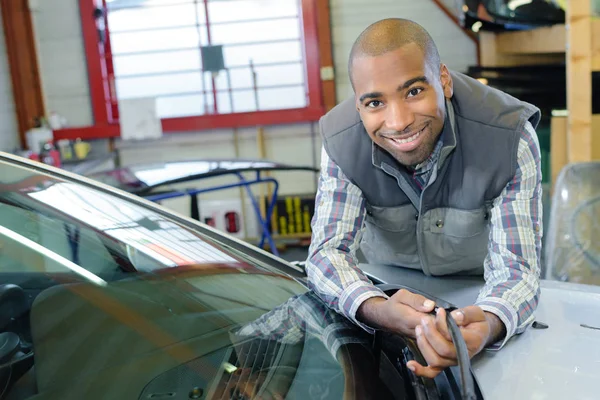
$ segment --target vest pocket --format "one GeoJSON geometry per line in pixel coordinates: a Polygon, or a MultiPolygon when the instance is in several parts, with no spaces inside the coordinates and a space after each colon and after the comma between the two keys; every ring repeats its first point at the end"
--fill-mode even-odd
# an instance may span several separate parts
{"type": "Polygon", "coordinates": [[[423,236],[424,255],[427,260],[431,274],[441,275],[473,270],[482,268],[484,260],[488,253],[490,206],[484,206],[478,209],[464,210],[449,208],[441,208],[430,210],[426,215],[423,236]]]}
{"type": "Polygon", "coordinates": [[[365,220],[365,230],[361,244],[361,250],[369,263],[378,264],[395,265],[420,269],[420,263],[418,255],[416,234],[417,220],[417,212],[413,206],[410,204],[397,207],[378,207],[366,205],[367,214],[365,220]]]}

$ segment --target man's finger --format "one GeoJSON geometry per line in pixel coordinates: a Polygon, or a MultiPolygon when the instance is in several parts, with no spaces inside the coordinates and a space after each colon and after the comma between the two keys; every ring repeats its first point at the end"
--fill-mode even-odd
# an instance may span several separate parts
{"type": "Polygon", "coordinates": [[[424,334],[428,342],[436,353],[443,358],[451,360],[455,360],[457,357],[454,345],[452,341],[447,339],[443,337],[441,333],[437,330],[435,321],[431,318],[424,318],[422,324],[424,329],[424,334]]]}
{"type": "Polygon", "coordinates": [[[395,300],[409,306],[418,311],[426,313],[433,311],[435,304],[432,300],[426,298],[426,297],[416,294],[404,289],[401,289],[395,293],[391,298],[395,300]]]}
{"type": "Polygon", "coordinates": [[[429,342],[421,326],[417,326],[415,329],[417,338],[417,343],[420,351],[422,355],[425,359],[430,367],[438,368],[442,369],[449,366],[456,365],[456,361],[444,357],[438,354],[429,342]]]}
{"type": "Polygon", "coordinates": [[[437,309],[436,316],[435,320],[437,329],[444,338],[449,341],[452,341],[452,339],[448,329],[448,327],[446,319],[446,310],[441,307],[437,309]]]}
{"type": "Polygon", "coordinates": [[[413,371],[417,376],[429,378],[434,379],[441,371],[442,373],[443,369],[434,367],[424,366],[415,361],[412,360],[407,363],[407,367],[413,371]]]}
{"type": "Polygon", "coordinates": [[[451,315],[459,326],[465,326],[472,323],[477,322],[482,322],[486,321],[484,311],[480,307],[476,306],[470,306],[452,311],[451,315]]]}

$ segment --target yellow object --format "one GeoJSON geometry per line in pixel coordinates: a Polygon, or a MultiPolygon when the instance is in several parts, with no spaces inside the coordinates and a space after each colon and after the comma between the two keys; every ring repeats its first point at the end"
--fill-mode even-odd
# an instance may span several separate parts
{"type": "Polygon", "coordinates": [[[77,140],[73,146],[75,150],[75,154],[80,160],[84,158],[86,158],[92,147],[88,142],[82,142],[81,140],[77,140]]]}

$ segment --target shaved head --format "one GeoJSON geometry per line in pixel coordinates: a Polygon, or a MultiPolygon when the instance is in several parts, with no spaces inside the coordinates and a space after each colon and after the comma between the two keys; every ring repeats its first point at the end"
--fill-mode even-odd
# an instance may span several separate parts
{"type": "Polygon", "coordinates": [[[401,164],[412,168],[426,160],[432,152],[444,128],[446,112],[446,101],[453,97],[453,85],[451,76],[447,66],[441,64],[438,51],[430,35],[417,23],[403,19],[386,19],[370,25],[358,38],[353,46],[349,61],[349,74],[354,94],[356,107],[366,132],[375,145],[387,152],[401,164]]]}
{"type": "Polygon", "coordinates": [[[353,68],[354,60],[358,58],[367,56],[374,57],[379,56],[412,43],[416,44],[423,53],[427,63],[431,67],[433,72],[438,75],[440,66],[440,57],[436,46],[433,40],[429,34],[421,25],[409,20],[396,18],[382,20],[375,23],[366,28],[360,35],[355,42],[351,50],[348,66],[350,80],[353,86],[353,68]]]}

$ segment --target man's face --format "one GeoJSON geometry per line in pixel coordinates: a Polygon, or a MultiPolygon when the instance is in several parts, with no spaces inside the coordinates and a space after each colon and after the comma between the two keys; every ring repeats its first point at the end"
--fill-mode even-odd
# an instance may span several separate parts
{"type": "Polygon", "coordinates": [[[416,44],[412,43],[379,56],[365,56],[356,58],[353,63],[352,76],[357,107],[366,130],[372,140],[402,164],[408,166],[413,166],[425,161],[432,151],[443,128],[445,116],[445,98],[452,97],[452,82],[447,68],[442,64],[439,74],[429,65],[421,49],[416,44]]]}

